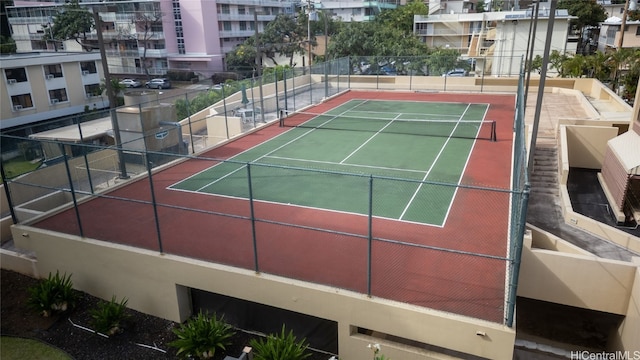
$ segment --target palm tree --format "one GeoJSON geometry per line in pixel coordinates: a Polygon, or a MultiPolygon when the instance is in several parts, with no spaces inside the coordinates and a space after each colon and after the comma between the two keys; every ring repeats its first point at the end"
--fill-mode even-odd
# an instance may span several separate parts
{"type": "Polygon", "coordinates": [[[635,55],[635,50],[630,48],[623,48],[616,51],[611,51],[608,55],[606,63],[610,66],[613,71],[612,74],[611,88],[615,91],[618,87],[620,79],[620,72],[623,68],[627,68],[631,61],[636,59],[635,55]]]}

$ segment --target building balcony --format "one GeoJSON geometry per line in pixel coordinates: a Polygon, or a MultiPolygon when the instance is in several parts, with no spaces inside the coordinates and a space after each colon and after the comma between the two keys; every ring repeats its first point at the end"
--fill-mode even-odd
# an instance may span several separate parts
{"type": "Polygon", "coordinates": [[[138,56],[142,58],[142,57],[151,58],[165,58],[169,55],[166,49],[147,49],[146,52],[146,56],[145,53],[145,48],[139,48],[138,51],[138,56]]]}
{"type": "Polygon", "coordinates": [[[224,31],[220,31],[219,35],[221,38],[238,37],[245,37],[247,38],[255,35],[255,30],[251,30],[247,29],[249,30],[236,30],[224,31]]]}
{"type": "Polygon", "coordinates": [[[217,4],[222,4],[245,5],[252,6],[267,7],[287,7],[292,4],[289,2],[283,2],[279,0],[217,0],[217,4]]]}

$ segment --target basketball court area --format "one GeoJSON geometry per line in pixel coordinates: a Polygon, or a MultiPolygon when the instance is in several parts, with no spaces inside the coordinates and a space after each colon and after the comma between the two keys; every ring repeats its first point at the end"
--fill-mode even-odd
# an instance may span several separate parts
{"type": "Polygon", "coordinates": [[[349,91],[301,113],[288,115],[280,126],[277,122],[233,141],[100,196],[71,209],[36,223],[35,227],[75,234],[82,234],[86,237],[298,279],[499,323],[504,321],[509,243],[510,195],[515,95],[396,92],[349,91]]]}

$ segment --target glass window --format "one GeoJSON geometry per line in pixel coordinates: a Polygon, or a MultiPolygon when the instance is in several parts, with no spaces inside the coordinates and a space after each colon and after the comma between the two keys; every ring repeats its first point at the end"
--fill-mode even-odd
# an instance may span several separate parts
{"type": "Polygon", "coordinates": [[[81,69],[83,74],[93,74],[97,73],[97,70],[96,65],[94,61],[86,61],[84,62],[80,62],[81,69]]]}
{"type": "Polygon", "coordinates": [[[14,110],[19,110],[25,108],[29,108],[33,107],[33,103],[32,101],[31,94],[27,93],[28,94],[23,94],[11,96],[12,105],[14,110]]]}
{"type": "Polygon", "coordinates": [[[227,31],[231,31],[232,27],[231,26],[231,22],[227,21],[224,21],[223,24],[223,30],[227,31]]]}
{"type": "Polygon", "coordinates": [[[247,25],[245,21],[241,21],[240,20],[239,25],[240,30],[247,30],[247,25]]]}
{"type": "Polygon", "coordinates": [[[86,97],[99,96],[101,95],[101,91],[100,84],[86,84],[88,85],[84,85],[85,93],[88,96],[86,97]]]}
{"type": "Polygon", "coordinates": [[[66,90],[66,89],[62,88],[61,89],[57,89],[49,90],[49,97],[52,103],[68,101],[66,90]]]}
{"type": "Polygon", "coordinates": [[[221,13],[224,14],[230,14],[230,11],[229,4],[221,4],[221,13]]]}
{"type": "Polygon", "coordinates": [[[21,82],[25,82],[27,81],[27,77],[25,68],[15,68],[11,69],[5,69],[5,74],[8,82],[10,83],[21,82]]]}
{"type": "Polygon", "coordinates": [[[62,68],[60,64],[54,64],[50,65],[43,65],[45,76],[48,79],[53,77],[55,78],[59,78],[63,77],[62,68]]]}
{"type": "Polygon", "coordinates": [[[238,6],[238,14],[242,15],[246,14],[246,11],[244,6],[238,6]]]}
{"type": "Polygon", "coordinates": [[[640,25],[636,27],[636,35],[640,35],[640,25]]]}

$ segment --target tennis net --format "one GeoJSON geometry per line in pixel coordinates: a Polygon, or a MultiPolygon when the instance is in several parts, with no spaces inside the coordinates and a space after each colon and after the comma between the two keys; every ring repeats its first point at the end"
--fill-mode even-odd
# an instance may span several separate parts
{"type": "MultiPolygon", "coordinates": [[[[279,121],[281,127],[294,127],[331,130],[384,133],[456,138],[477,139],[496,141],[496,120],[462,120],[440,119],[422,119],[410,118],[396,114],[387,114],[389,117],[368,117],[344,115],[321,114],[302,112],[289,112],[281,109],[279,121]]],[[[385,116],[384,112],[379,114],[385,116]]]]}

